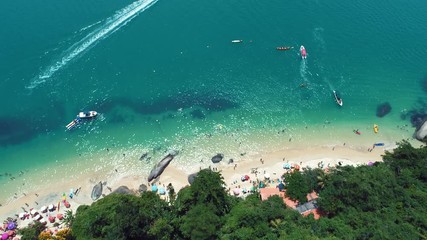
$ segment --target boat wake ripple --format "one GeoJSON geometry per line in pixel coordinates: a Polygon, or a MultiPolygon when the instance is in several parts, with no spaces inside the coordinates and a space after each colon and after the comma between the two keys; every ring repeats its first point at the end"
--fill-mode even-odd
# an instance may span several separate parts
{"type": "Polygon", "coordinates": [[[45,82],[54,74],[59,70],[65,66],[72,60],[94,45],[101,40],[106,38],[136,17],[140,13],[146,10],[155,4],[159,0],[138,0],[118,11],[112,16],[106,19],[102,25],[87,35],[82,39],[74,44],[60,55],[63,55],[56,61],[39,74],[39,76],[34,77],[30,84],[27,88],[32,89],[45,82]]]}

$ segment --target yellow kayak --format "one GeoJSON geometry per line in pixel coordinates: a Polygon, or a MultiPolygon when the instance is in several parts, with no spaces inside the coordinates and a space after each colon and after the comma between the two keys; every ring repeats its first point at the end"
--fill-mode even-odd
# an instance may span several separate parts
{"type": "Polygon", "coordinates": [[[378,133],[378,129],[379,131],[378,126],[379,125],[374,124],[373,130],[374,128],[374,133],[378,133]]]}

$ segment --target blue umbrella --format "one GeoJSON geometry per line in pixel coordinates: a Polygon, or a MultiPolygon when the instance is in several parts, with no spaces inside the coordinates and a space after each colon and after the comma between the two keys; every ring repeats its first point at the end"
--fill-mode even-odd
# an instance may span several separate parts
{"type": "Polygon", "coordinates": [[[285,185],[282,183],[281,183],[277,185],[277,189],[278,187],[280,192],[281,191],[285,189],[285,185]]]}
{"type": "Polygon", "coordinates": [[[7,229],[9,230],[13,230],[17,227],[16,226],[14,222],[9,222],[7,226],[7,229]]]}
{"type": "Polygon", "coordinates": [[[291,169],[291,165],[289,163],[285,163],[284,165],[283,163],[283,168],[286,169],[291,169]]]}
{"type": "Polygon", "coordinates": [[[166,192],[164,188],[162,187],[159,188],[159,193],[160,195],[164,195],[166,192]]]}
{"type": "Polygon", "coordinates": [[[151,189],[153,192],[157,192],[158,188],[156,185],[152,185],[151,188],[151,189]]]}

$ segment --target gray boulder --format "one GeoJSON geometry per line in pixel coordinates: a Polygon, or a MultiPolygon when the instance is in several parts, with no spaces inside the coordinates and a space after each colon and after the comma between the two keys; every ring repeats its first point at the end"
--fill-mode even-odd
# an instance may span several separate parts
{"type": "Polygon", "coordinates": [[[113,191],[112,193],[123,194],[133,194],[135,193],[126,186],[120,186],[120,187],[113,191]]]}
{"type": "Polygon", "coordinates": [[[141,184],[138,189],[139,192],[144,192],[148,190],[148,188],[145,184],[141,184]]]}
{"type": "Polygon", "coordinates": [[[211,161],[214,163],[219,163],[224,157],[224,155],[220,153],[218,153],[218,154],[213,157],[212,157],[211,161]]]}
{"type": "Polygon", "coordinates": [[[416,131],[415,136],[417,140],[422,141],[424,140],[427,135],[427,121],[424,121],[424,122],[418,130],[416,131]]]}
{"type": "Polygon", "coordinates": [[[91,194],[91,199],[94,201],[98,199],[102,194],[103,189],[103,185],[102,182],[100,182],[94,186],[91,194]]]}
{"type": "Polygon", "coordinates": [[[193,173],[188,176],[188,181],[190,185],[193,183],[198,173],[193,173]]]}

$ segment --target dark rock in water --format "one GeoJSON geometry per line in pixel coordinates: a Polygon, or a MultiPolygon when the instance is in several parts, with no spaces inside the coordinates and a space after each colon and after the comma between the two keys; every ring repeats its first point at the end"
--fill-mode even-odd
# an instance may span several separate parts
{"type": "Polygon", "coordinates": [[[102,182],[100,182],[94,186],[91,194],[91,197],[93,201],[97,200],[102,194],[103,188],[102,182]]]}
{"type": "Polygon", "coordinates": [[[198,109],[191,111],[190,113],[193,118],[200,119],[205,119],[206,117],[202,110],[198,109]]]}
{"type": "Polygon", "coordinates": [[[230,164],[234,163],[234,160],[233,159],[229,159],[228,164],[230,164]]]}
{"type": "Polygon", "coordinates": [[[224,155],[220,153],[218,153],[218,154],[213,157],[212,157],[211,161],[214,163],[218,163],[223,160],[224,155]]]}
{"type": "Polygon", "coordinates": [[[198,173],[193,173],[188,176],[188,181],[190,185],[192,184],[197,176],[198,173]]]}
{"type": "Polygon", "coordinates": [[[379,105],[378,105],[376,113],[376,116],[381,117],[379,118],[383,117],[388,114],[391,110],[392,109],[390,104],[388,102],[384,102],[386,103],[383,103],[379,105]]]}
{"type": "Polygon", "coordinates": [[[148,180],[149,182],[158,177],[162,174],[164,170],[172,160],[178,153],[177,151],[173,151],[170,153],[161,160],[151,171],[148,177],[148,180]]]}
{"type": "Polygon", "coordinates": [[[148,151],[147,153],[143,153],[139,159],[141,161],[145,159],[148,155],[148,151]]]}
{"type": "Polygon", "coordinates": [[[138,189],[139,192],[144,192],[148,190],[148,188],[145,184],[141,184],[138,189]]]}
{"type": "Polygon", "coordinates": [[[120,187],[113,191],[112,193],[123,194],[133,194],[135,193],[126,186],[120,186],[120,187]]]}

